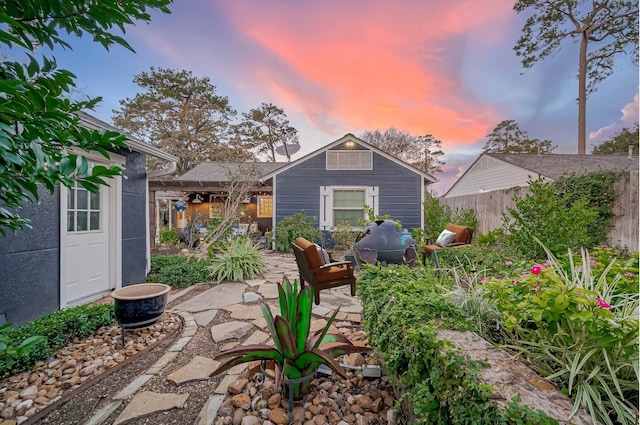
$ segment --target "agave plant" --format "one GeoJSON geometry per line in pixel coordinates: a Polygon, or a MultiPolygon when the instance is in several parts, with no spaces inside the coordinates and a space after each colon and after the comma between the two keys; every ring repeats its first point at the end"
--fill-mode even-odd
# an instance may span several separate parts
{"type": "MultiPolygon", "coordinates": [[[[327,333],[338,313],[339,307],[331,316],[324,328],[310,335],[313,300],[313,291],[307,286],[303,285],[299,291],[296,279],[292,285],[285,277],[282,284],[278,284],[280,315],[273,316],[268,305],[262,302],[261,308],[269,328],[274,345],[258,344],[235,347],[217,355],[215,360],[226,360],[211,376],[218,374],[238,364],[256,360],[273,361],[282,375],[290,380],[297,380],[312,375],[320,365],[326,365],[342,378],[346,379],[345,371],[334,358],[347,353],[369,351],[367,347],[354,346],[344,335],[327,333]]],[[[293,398],[299,398],[310,390],[311,379],[293,384],[293,398]]]]}

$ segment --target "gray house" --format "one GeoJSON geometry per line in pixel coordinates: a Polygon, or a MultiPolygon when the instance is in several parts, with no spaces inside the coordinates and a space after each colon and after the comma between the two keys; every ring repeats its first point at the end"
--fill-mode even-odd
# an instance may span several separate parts
{"type": "MultiPolygon", "coordinates": [[[[146,156],[150,155],[167,162],[168,168],[152,174],[157,175],[173,171],[177,158],[147,144],[129,138],[128,148],[111,153],[108,161],[101,155],[89,152],[84,155],[93,163],[106,165],[119,164],[124,166],[123,176],[111,180],[109,186],[102,186],[99,194],[92,194],[77,186],[70,188],[58,186],[53,196],[43,189],[40,204],[25,203],[20,215],[31,219],[32,228],[0,239],[0,324],[7,322],[20,324],[59,309],[92,301],[117,288],[144,281],[149,268],[148,189],[146,166],[146,156]]],[[[89,129],[117,129],[87,114],[81,113],[80,124],[89,129]]]]}
{"type": "Polygon", "coordinates": [[[422,210],[426,186],[437,181],[434,177],[386,153],[351,134],[347,134],[341,138],[320,149],[263,176],[262,181],[271,181],[273,193],[273,214],[272,221],[274,226],[284,218],[303,210],[310,216],[318,216],[321,230],[328,231],[334,226],[344,221],[356,226],[365,213],[364,206],[370,206],[376,215],[388,215],[400,221],[405,229],[424,228],[424,217],[422,210]]]}

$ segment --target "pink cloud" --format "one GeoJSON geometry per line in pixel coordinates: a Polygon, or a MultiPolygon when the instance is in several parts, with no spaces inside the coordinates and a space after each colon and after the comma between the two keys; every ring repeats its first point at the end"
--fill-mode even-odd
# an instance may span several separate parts
{"type": "Polygon", "coordinates": [[[495,113],[466,90],[455,67],[442,65],[450,59],[447,44],[452,38],[467,36],[472,32],[474,38],[496,39],[500,34],[501,23],[513,17],[512,3],[506,0],[494,1],[448,1],[410,2],[400,7],[390,2],[260,2],[228,2],[223,6],[236,30],[271,54],[269,61],[278,62],[280,75],[275,75],[273,66],[248,63],[243,78],[250,74],[255,80],[254,85],[267,89],[286,110],[297,110],[318,129],[334,134],[393,126],[419,134],[430,133],[443,140],[471,143],[484,136],[495,122],[495,113]]]}

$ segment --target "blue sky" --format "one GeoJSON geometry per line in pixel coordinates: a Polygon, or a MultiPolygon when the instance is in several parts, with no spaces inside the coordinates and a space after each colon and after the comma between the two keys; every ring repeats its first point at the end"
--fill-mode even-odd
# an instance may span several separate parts
{"type": "MultiPolygon", "coordinates": [[[[149,24],[141,23],[127,30],[126,38],[136,51],[136,55],[118,46],[107,51],[87,38],[70,40],[74,50],[54,50],[59,67],[75,72],[80,93],[105,99],[93,114],[109,123],[122,98],[133,97],[140,89],[132,83],[134,75],[153,67],[184,69],[208,78],[240,114],[268,101],[284,109],[293,126],[300,131],[301,150],[293,158],[301,157],[349,133],[358,135],[364,131],[393,126],[416,135],[432,134],[443,142],[446,164],[434,189],[443,194],[474,160],[486,142],[485,136],[502,120],[514,119],[535,138],[549,139],[559,146],[557,153],[577,153],[577,44],[565,43],[559,53],[525,72],[513,50],[525,18],[512,11],[513,1],[497,0],[350,1],[326,0],[322,2],[259,1],[188,0],[174,2],[171,15],[155,14],[149,24]]],[[[588,152],[593,144],[638,121],[638,68],[627,57],[618,57],[614,74],[598,86],[598,91],[589,97],[587,113],[588,152]]]]}

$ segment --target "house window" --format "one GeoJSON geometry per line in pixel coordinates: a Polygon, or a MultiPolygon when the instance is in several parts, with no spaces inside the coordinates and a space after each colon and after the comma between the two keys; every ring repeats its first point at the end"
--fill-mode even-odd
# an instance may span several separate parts
{"type": "Polygon", "coordinates": [[[373,167],[372,160],[373,162],[373,155],[372,151],[366,150],[330,150],[326,152],[326,170],[371,170],[373,167]]]}
{"type": "Polygon", "coordinates": [[[257,196],[257,218],[268,218],[272,217],[273,211],[273,196],[257,196]]]}
{"type": "Polygon", "coordinates": [[[378,214],[378,187],[356,186],[357,187],[333,186],[322,186],[320,189],[320,214],[319,221],[321,229],[328,230],[344,221],[355,227],[359,227],[361,219],[365,218],[365,205],[373,209],[374,214],[378,214]]]}
{"type": "Polygon", "coordinates": [[[74,182],[72,187],[67,190],[67,232],[93,231],[101,230],[100,197],[100,191],[97,193],[93,193],[74,182]]]}
{"type": "Polygon", "coordinates": [[[366,191],[365,187],[360,189],[337,189],[333,191],[333,221],[334,225],[346,222],[353,226],[358,226],[361,219],[364,218],[364,208],[366,196],[366,191]]]}

